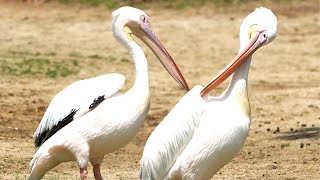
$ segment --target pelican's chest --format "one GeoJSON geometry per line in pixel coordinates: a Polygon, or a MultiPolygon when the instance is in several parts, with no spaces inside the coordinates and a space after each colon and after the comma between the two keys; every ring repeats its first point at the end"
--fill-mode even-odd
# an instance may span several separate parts
{"type": "Polygon", "coordinates": [[[113,107],[116,107],[114,112],[110,112],[113,114],[118,117],[116,121],[121,128],[126,128],[130,129],[135,128],[130,126],[140,126],[141,124],[145,119],[149,110],[150,104],[150,98],[149,94],[136,94],[134,95],[130,93],[127,94],[124,94],[124,96],[119,98],[113,105],[113,107]]]}
{"type": "Polygon", "coordinates": [[[138,96],[133,97],[129,99],[125,94],[118,96],[108,99],[109,101],[104,102],[96,108],[96,117],[92,118],[90,122],[87,127],[88,141],[91,146],[94,147],[91,151],[94,154],[103,154],[111,152],[116,150],[122,147],[131,141],[138,132],[141,126],[146,118],[149,108],[149,96],[143,96],[143,98],[138,96]]]}

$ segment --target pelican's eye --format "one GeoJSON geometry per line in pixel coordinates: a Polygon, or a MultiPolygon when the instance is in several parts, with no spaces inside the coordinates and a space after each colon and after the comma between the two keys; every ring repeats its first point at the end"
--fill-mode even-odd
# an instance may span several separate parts
{"type": "Polygon", "coordinates": [[[142,23],[144,24],[149,23],[148,18],[146,16],[142,15],[141,16],[140,18],[142,23]]]}
{"type": "Polygon", "coordinates": [[[267,43],[268,40],[268,36],[266,32],[263,33],[264,43],[267,43]]]}

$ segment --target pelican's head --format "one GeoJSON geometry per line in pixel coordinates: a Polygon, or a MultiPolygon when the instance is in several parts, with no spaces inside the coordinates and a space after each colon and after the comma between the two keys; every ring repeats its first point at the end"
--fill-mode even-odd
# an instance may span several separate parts
{"type": "Polygon", "coordinates": [[[277,20],[276,16],[272,12],[272,11],[266,8],[260,7],[262,8],[257,8],[254,12],[250,13],[244,20],[240,28],[240,49],[238,54],[230,64],[220,73],[211,81],[205,86],[201,93],[202,96],[206,94],[223,82],[226,79],[246,61],[250,59],[251,55],[258,49],[263,46],[273,41],[277,35],[277,20]]]}
{"type": "Polygon", "coordinates": [[[157,37],[151,28],[149,18],[142,10],[131,7],[125,6],[115,10],[112,14],[112,28],[114,35],[123,45],[127,46],[130,42],[134,41],[132,35],[136,36],[144,42],[154,53],[158,58],[162,64],[174,79],[181,85],[186,89],[189,90],[188,85],[180,70],[173,59],[157,37]]]}
{"type": "Polygon", "coordinates": [[[272,13],[272,11],[266,8],[262,7],[261,8],[257,8],[254,12],[251,13],[244,19],[240,28],[240,35],[239,33],[241,50],[245,47],[249,45],[251,40],[257,38],[257,42],[255,43],[259,44],[259,48],[260,47],[267,44],[271,42],[276,38],[277,34],[277,20],[276,16],[272,13]]]}
{"type": "Polygon", "coordinates": [[[144,23],[145,23],[144,21],[148,20],[148,17],[142,10],[135,8],[127,6],[124,6],[112,12],[112,23],[114,27],[116,24],[120,24],[123,26],[122,28],[125,26],[139,27],[140,26],[144,23]]]}

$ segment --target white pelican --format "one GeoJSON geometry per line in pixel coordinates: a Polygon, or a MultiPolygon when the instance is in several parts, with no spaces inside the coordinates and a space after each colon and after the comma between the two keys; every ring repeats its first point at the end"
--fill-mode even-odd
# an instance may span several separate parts
{"type": "Polygon", "coordinates": [[[276,37],[277,29],[277,19],[271,11],[265,8],[258,8],[246,17],[241,26],[240,31],[240,49],[238,54],[230,64],[208,84],[204,88],[201,86],[196,86],[185,95],[152,133],[147,141],[141,160],[140,179],[145,180],[150,179],[154,180],[173,179],[177,179],[192,180],[197,179],[202,180],[209,179],[221,168],[237,154],[242,147],[248,134],[250,125],[250,107],[247,92],[247,78],[252,55],[258,48],[271,42],[276,37]],[[219,97],[210,97],[206,94],[217,86],[233,73],[234,72],[233,78],[228,87],[219,97]]]}
{"type": "Polygon", "coordinates": [[[132,88],[123,94],[119,93],[125,81],[124,75],[118,74],[108,74],[85,80],[78,81],[70,85],[57,94],[52,100],[39,125],[34,134],[35,141],[35,145],[38,149],[34,155],[30,163],[30,167],[31,171],[29,179],[40,179],[48,171],[63,162],[70,161],[76,161],[80,169],[80,175],[81,179],[87,179],[87,165],[89,160],[92,164],[95,179],[102,179],[100,172],[100,165],[105,154],[115,151],[130,142],[137,133],[141,125],[145,119],[149,109],[149,83],[147,61],[145,56],[142,50],[139,46],[132,38],[132,34],[136,36],[146,43],[153,51],[171,75],[184,87],[189,90],[187,83],[173,60],[169,54],[154,34],[150,27],[148,16],[141,10],[129,7],[122,7],[112,13],[112,28],[114,36],[122,45],[126,47],[132,56],[136,69],[136,79],[132,88]]]}

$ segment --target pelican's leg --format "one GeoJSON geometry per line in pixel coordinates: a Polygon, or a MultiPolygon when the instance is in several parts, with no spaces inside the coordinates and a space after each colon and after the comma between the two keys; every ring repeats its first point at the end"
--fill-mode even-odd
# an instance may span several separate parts
{"type": "Polygon", "coordinates": [[[83,180],[87,180],[88,173],[87,168],[87,167],[83,168],[80,168],[80,179],[83,180]]]}
{"type": "Polygon", "coordinates": [[[87,180],[88,173],[87,168],[88,163],[89,159],[89,147],[87,143],[82,141],[78,141],[76,144],[72,144],[74,145],[73,149],[72,149],[75,156],[76,161],[80,170],[80,179],[83,180],[87,180]]]}
{"type": "Polygon", "coordinates": [[[92,159],[90,160],[92,165],[93,165],[93,171],[95,179],[96,180],[103,180],[102,175],[101,177],[100,166],[102,162],[104,157],[103,156],[98,158],[92,159]]]}
{"type": "Polygon", "coordinates": [[[93,171],[95,179],[96,180],[103,180],[102,175],[101,177],[100,166],[102,164],[97,164],[93,165],[93,171]]]}

